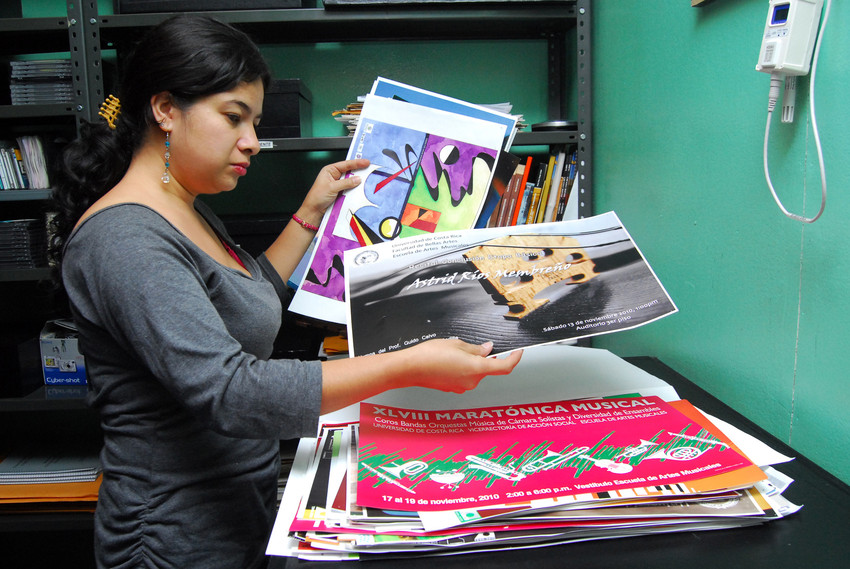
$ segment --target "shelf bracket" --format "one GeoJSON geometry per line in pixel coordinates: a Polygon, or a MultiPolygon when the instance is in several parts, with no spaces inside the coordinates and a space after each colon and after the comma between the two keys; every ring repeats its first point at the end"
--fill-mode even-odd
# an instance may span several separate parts
{"type": "Polygon", "coordinates": [[[76,117],[78,131],[82,121],[91,122],[95,118],[98,106],[103,99],[103,82],[102,61],[100,53],[97,0],[80,0],[67,3],[68,29],[75,98],[76,117]]]}
{"type": "Polygon", "coordinates": [[[592,184],[593,145],[592,140],[592,88],[591,61],[592,31],[591,6],[592,0],[577,0],[576,40],[577,44],[577,107],[578,133],[577,156],[579,177],[576,182],[579,190],[579,202],[578,207],[579,217],[588,217],[593,215],[592,184]]]}

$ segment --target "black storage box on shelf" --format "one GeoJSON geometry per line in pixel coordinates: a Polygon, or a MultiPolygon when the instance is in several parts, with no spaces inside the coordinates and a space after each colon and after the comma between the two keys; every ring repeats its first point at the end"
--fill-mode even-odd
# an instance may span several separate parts
{"type": "Polygon", "coordinates": [[[278,79],[272,81],[265,93],[263,109],[263,116],[257,131],[257,135],[259,139],[312,137],[311,93],[300,79],[278,79]]]}
{"type": "Polygon", "coordinates": [[[15,0],[10,2],[8,0],[5,2],[0,2],[0,18],[18,18],[22,17],[22,8],[21,4],[19,0],[15,0]]]}
{"type": "Polygon", "coordinates": [[[114,10],[116,14],[167,12],[205,11],[238,10],[267,9],[315,7],[315,0],[114,0],[114,10]]]}

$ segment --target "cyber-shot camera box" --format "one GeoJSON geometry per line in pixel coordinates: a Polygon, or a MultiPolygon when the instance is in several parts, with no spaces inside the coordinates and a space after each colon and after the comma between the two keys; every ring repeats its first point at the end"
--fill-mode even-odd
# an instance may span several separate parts
{"type": "Polygon", "coordinates": [[[66,320],[48,320],[40,333],[40,348],[45,385],[75,385],[79,386],[87,384],[87,376],[84,356],[79,351],[77,330],[72,321],[66,320]]]}

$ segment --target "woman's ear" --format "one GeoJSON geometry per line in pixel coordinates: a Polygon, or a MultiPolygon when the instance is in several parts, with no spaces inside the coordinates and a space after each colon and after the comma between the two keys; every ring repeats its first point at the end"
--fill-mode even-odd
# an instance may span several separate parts
{"type": "Polygon", "coordinates": [[[154,119],[164,130],[170,130],[173,117],[174,106],[170,92],[165,91],[156,94],[151,97],[150,104],[154,119]]]}

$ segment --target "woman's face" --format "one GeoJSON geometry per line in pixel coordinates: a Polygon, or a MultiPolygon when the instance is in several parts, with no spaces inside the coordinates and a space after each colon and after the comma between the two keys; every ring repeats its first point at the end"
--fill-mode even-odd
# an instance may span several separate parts
{"type": "Polygon", "coordinates": [[[170,152],[169,167],[172,178],[193,195],[218,193],[233,190],[241,176],[246,175],[252,156],[259,152],[259,144],[255,130],[260,121],[264,96],[263,84],[260,80],[249,83],[243,83],[232,90],[212,95],[201,99],[184,111],[178,112],[170,137],[170,152]]]}

